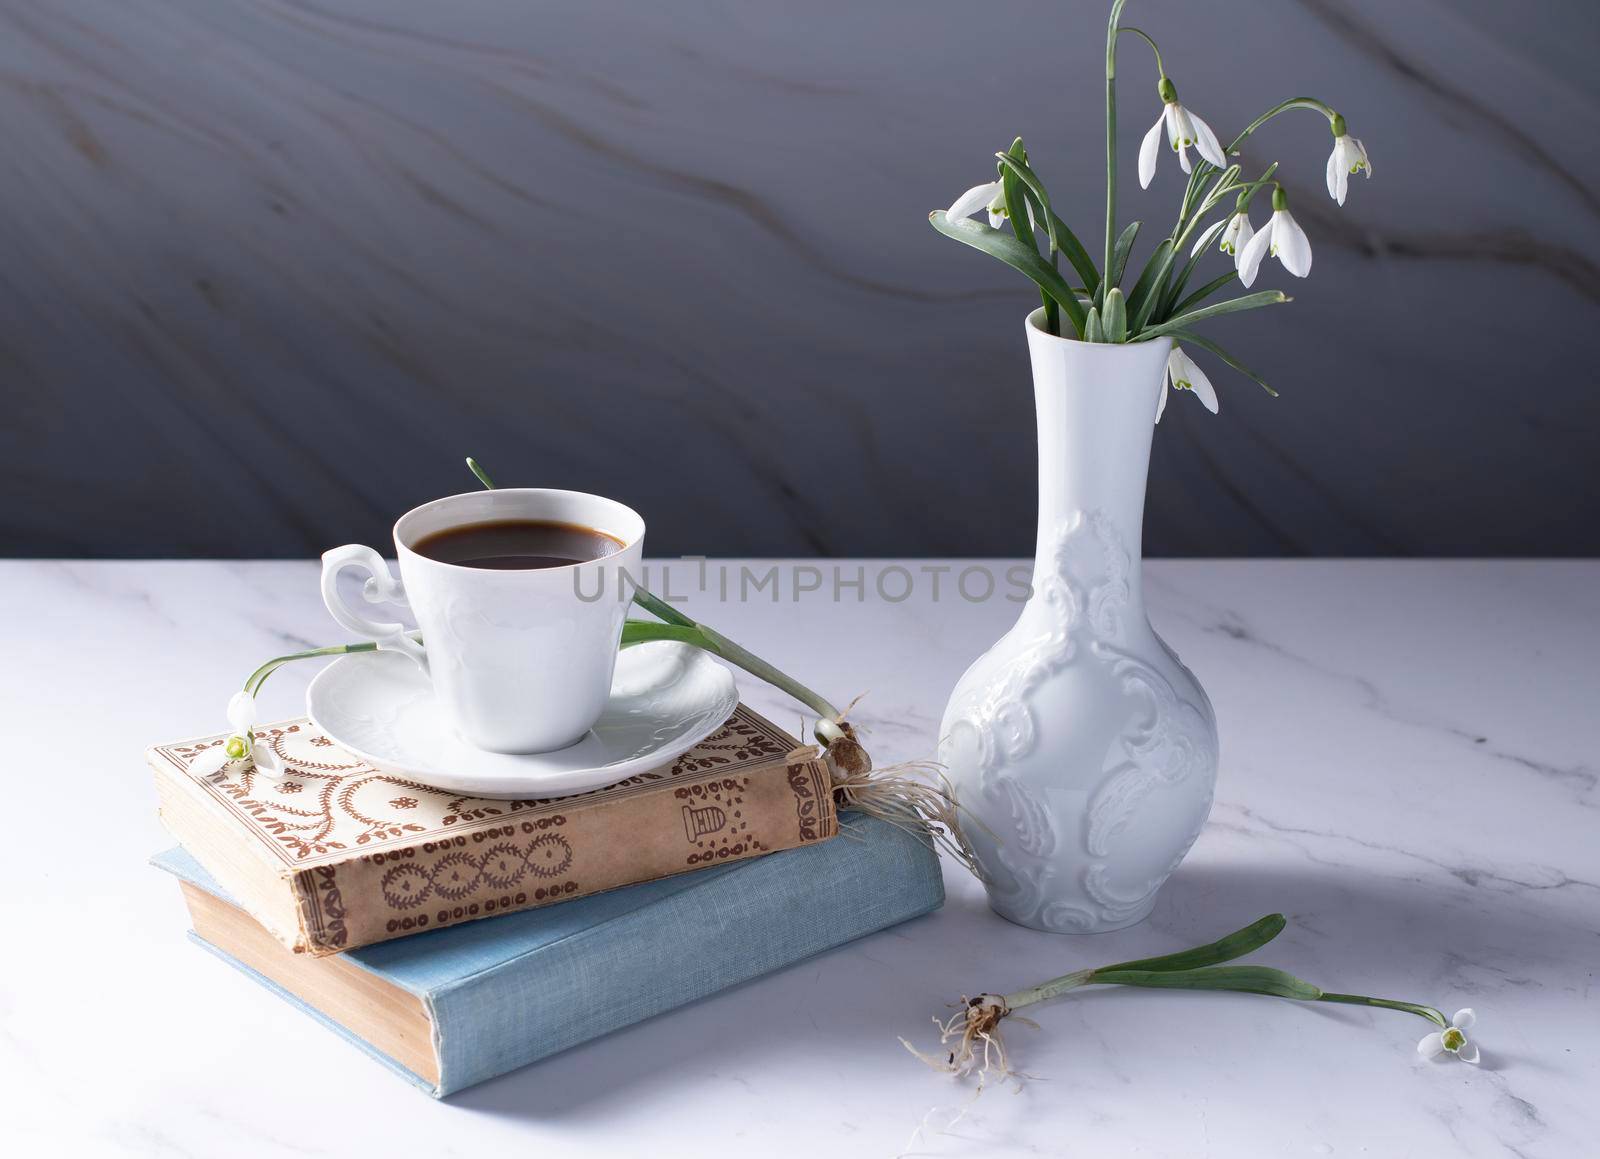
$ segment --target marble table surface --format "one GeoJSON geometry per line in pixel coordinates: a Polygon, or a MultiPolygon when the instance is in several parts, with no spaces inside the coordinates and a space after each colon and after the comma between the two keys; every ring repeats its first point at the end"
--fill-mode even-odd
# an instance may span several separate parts
{"type": "MultiPolygon", "coordinates": [[[[1600,710],[1600,564],[1579,562],[1150,562],[1146,587],[1153,622],[1207,685],[1221,722],[1222,766],[1213,818],[1145,924],[1111,935],[1063,937],[1017,929],[992,914],[974,883],[949,866],[943,910],[436,1103],[187,943],[179,893],[143,860],[165,844],[142,747],[217,727],[224,697],[260,658],[339,636],[318,603],[314,563],[0,563],[0,593],[10,614],[0,684],[13,820],[3,844],[9,950],[0,977],[0,1134],[12,1154],[203,1156],[345,1155],[390,1150],[432,1155],[866,1155],[1569,1156],[1591,1153],[1600,1123],[1594,964],[1600,959],[1600,710]],[[979,1098],[908,1056],[897,1036],[932,1043],[930,1016],[964,992],[1017,989],[1067,970],[1201,942],[1276,909],[1291,925],[1259,958],[1336,989],[1477,1009],[1484,1065],[1421,1062],[1412,1048],[1427,1025],[1410,1015],[1234,995],[1094,990],[1034,1010],[1039,1027],[1011,1031],[1014,1058],[1035,1078],[1016,1094],[992,1087],[979,1098]]],[[[677,563],[666,580],[692,612],[838,698],[866,693],[856,713],[879,762],[930,754],[945,694],[964,667],[1010,624],[1016,604],[963,600],[940,563],[784,564],[782,591],[738,602],[738,563],[712,566],[710,592],[695,592],[695,564],[677,563]],[[875,581],[897,565],[914,581],[909,599],[883,599],[875,581]]],[[[275,717],[299,713],[309,666],[274,677],[262,709],[275,717]]],[[[798,714],[766,688],[745,686],[753,706],[792,727],[798,714]]]]}

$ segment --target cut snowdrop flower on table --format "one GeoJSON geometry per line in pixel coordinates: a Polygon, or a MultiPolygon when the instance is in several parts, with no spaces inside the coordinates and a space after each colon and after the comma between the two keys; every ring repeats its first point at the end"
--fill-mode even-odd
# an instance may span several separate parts
{"type": "Polygon", "coordinates": [[[1403,1000],[1329,991],[1282,970],[1267,966],[1229,964],[1272,941],[1287,925],[1283,914],[1271,914],[1212,943],[1169,954],[1076,971],[1012,993],[981,992],[975,997],[963,998],[954,1017],[932,1019],[939,1032],[941,1051],[925,1052],[903,1039],[902,1044],[925,1064],[958,1078],[976,1079],[979,1091],[990,1078],[1021,1080],[1024,1076],[1014,1068],[1000,1025],[1018,1011],[1089,986],[1232,992],[1311,1002],[1368,1007],[1413,1014],[1441,1029],[1423,1039],[1417,1050],[1426,1055],[1451,1050],[1467,1061],[1477,1061],[1477,1050],[1466,1043],[1463,1031],[1475,1021],[1471,1010],[1461,1010],[1449,1025],[1437,1008],[1403,1000]]]}
{"type": "Polygon", "coordinates": [[[1155,421],[1159,423],[1166,406],[1169,388],[1175,391],[1190,391],[1196,394],[1208,411],[1214,414],[1218,413],[1219,403],[1214,389],[1207,376],[1179,345],[1174,344],[1169,355],[1163,387],[1160,391],[1155,421]]]}
{"type": "Polygon", "coordinates": [[[1372,173],[1370,160],[1362,142],[1348,134],[1343,116],[1337,114],[1330,123],[1335,140],[1327,165],[1326,176],[1329,195],[1341,206],[1345,203],[1348,187],[1349,177],[1363,171],[1370,180],[1372,173]]]}
{"type": "Polygon", "coordinates": [[[224,742],[201,753],[191,764],[190,771],[197,776],[205,776],[219,771],[230,762],[250,758],[256,771],[268,777],[277,777],[281,771],[277,756],[268,745],[258,744],[253,733],[257,717],[255,697],[249,691],[239,691],[230,699],[227,709],[228,722],[234,731],[224,742]]]}
{"type": "Polygon", "coordinates": [[[1435,1058],[1444,1053],[1452,1054],[1464,1062],[1476,1065],[1480,1060],[1480,1053],[1476,1044],[1468,1039],[1464,1032],[1473,1026],[1477,1021],[1474,1009],[1464,1008],[1455,1013],[1448,1027],[1425,1035],[1417,1045],[1417,1052],[1427,1058],[1435,1058]]]}
{"type": "Polygon", "coordinates": [[[1238,257],[1238,278],[1247,288],[1253,284],[1263,260],[1269,253],[1277,258],[1286,270],[1297,277],[1308,277],[1312,264],[1312,250],[1307,236],[1289,211],[1287,194],[1279,187],[1273,194],[1273,214],[1267,225],[1252,237],[1238,257]]]}

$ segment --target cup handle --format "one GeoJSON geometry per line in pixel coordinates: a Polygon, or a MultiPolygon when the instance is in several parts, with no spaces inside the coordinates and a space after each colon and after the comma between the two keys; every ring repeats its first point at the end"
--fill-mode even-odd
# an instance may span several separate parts
{"type": "Polygon", "coordinates": [[[388,603],[407,606],[403,583],[391,574],[385,561],[375,550],[363,545],[347,545],[326,551],[322,557],[321,591],[327,610],[341,626],[358,635],[374,640],[380,650],[390,650],[406,654],[426,672],[430,670],[423,645],[407,636],[403,623],[370,620],[358,614],[347,605],[338,589],[338,578],[346,568],[356,568],[368,574],[362,592],[364,601],[371,604],[388,603]]]}

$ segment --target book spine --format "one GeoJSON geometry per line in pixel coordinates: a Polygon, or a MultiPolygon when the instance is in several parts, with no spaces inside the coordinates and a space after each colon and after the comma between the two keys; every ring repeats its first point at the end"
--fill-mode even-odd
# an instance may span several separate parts
{"type": "Polygon", "coordinates": [[[828,770],[821,759],[676,781],[658,790],[627,795],[574,798],[572,808],[517,812],[462,832],[295,871],[290,879],[300,915],[301,947],[319,956],[493,915],[532,908],[714,865],[733,862],[829,839],[839,831],[828,770]]]}
{"type": "Polygon", "coordinates": [[[938,857],[923,836],[858,814],[848,814],[842,825],[849,836],[822,849],[785,852],[724,874],[710,874],[663,898],[433,992],[429,997],[440,1069],[437,1095],[448,1094],[865,935],[935,910],[945,899],[938,857]]]}

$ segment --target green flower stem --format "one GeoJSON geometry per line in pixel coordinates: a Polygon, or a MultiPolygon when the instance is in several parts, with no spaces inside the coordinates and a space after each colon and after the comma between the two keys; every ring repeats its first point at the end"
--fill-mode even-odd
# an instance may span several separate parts
{"type": "Polygon", "coordinates": [[[1070,991],[1092,983],[1095,969],[1086,969],[1067,974],[1031,988],[1011,994],[1004,995],[1002,999],[1008,1009],[1015,1010],[1040,1002],[1052,999],[1070,991]]]}
{"type": "Polygon", "coordinates": [[[1114,0],[1109,17],[1106,60],[1106,155],[1107,169],[1104,255],[1102,280],[1096,295],[1095,305],[1103,306],[1105,293],[1109,288],[1116,231],[1117,158],[1116,135],[1117,128],[1115,75],[1116,71],[1116,52],[1121,12],[1127,0],[1114,0]]]}
{"type": "Polygon", "coordinates": [[[1242,186],[1236,206],[1236,211],[1247,211],[1256,192],[1269,185],[1277,188],[1279,183],[1272,179],[1278,167],[1279,163],[1275,161],[1269,165],[1260,178],[1252,182],[1246,183],[1242,186]]]}
{"type": "Polygon", "coordinates": [[[634,598],[635,603],[666,623],[682,626],[697,627],[694,621],[642,587],[636,587],[634,598]]]}
{"type": "Polygon", "coordinates": [[[1201,160],[1189,175],[1185,191],[1180,204],[1180,211],[1171,236],[1175,242],[1178,232],[1182,229],[1192,212],[1195,196],[1199,192],[1200,184],[1204,179],[1201,172],[1202,167],[1205,163],[1201,160]]]}
{"type": "Polygon", "coordinates": [[[1391,1009],[1414,1014],[1436,1024],[1443,1029],[1450,1025],[1442,1012],[1432,1007],[1402,1001],[1348,994],[1323,992],[1317,1000],[1330,1003],[1359,1005],[1378,1008],[1391,1009]]]}
{"type": "MultiPolygon", "coordinates": [[[[1291,109],[1306,108],[1321,112],[1332,124],[1339,116],[1329,105],[1315,98],[1297,97],[1283,102],[1273,107],[1258,117],[1227,146],[1225,153],[1229,155],[1236,154],[1243,144],[1252,134],[1269,120],[1291,109]]],[[[1217,170],[1207,162],[1201,161],[1191,175],[1190,183],[1183,202],[1183,210],[1180,214],[1180,224],[1186,215],[1197,186],[1217,170]]],[[[1270,169],[1275,170],[1278,165],[1275,161],[1270,169]]]]}
{"type": "Polygon", "coordinates": [[[1327,104],[1314,98],[1299,97],[1289,99],[1270,109],[1261,115],[1246,128],[1228,147],[1226,151],[1229,155],[1236,153],[1247,139],[1258,129],[1269,120],[1286,111],[1299,108],[1306,108],[1320,112],[1331,121],[1339,115],[1327,104]]]}
{"type": "Polygon", "coordinates": [[[1257,190],[1268,185],[1279,186],[1272,178],[1279,164],[1274,161],[1264,172],[1262,177],[1248,182],[1239,181],[1240,167],[1235,165],[1221,171],[1213,169],[1209,172],[1218,174],[1217,179],[1204,195],[1198,208],[1193,208],[1190,199],[1186,196],[1184,208],[1171,236],[1175,246],[1181,244],[1181,237],[1187,236],[1186,227],[1191,226],[1210,212],[1230,193],[1238,193],[1244,200],[1244,208],[1248,208],[1249,201],[1257,190]]]}
{"type": "MultiPolygon", "coordinates": [[[[254,696],[259,695],[261,687],[269,676],[283,665],[298,660],[378,650],[376,642],[362,642],[314,648],[273,658],[260,665],[244,682],[244,691],[254,696]]],[[[420,640],[420,634],[410,633],[412,639],[420,640]]]]}
{"type": "Polygon", "coordinates": [[[1166,74],[1160,50],[1155,40],[1149,35],[1139,28],[1129,26],[1118,29],[1118,34],[1130,34],[1135,35],[1142,39],[1151,47],[1156,60],[1159,76],[1165,80],[1166,74]]]}
{"type": "Polygon", "coordinates": [[[789,695],[816,713],[821,720],[836,722],[840,714],[837,708],[820,695],[708,626],[679,616],[677,622],[660,624],[639,620],[627,620],[622,643],[623,648],[656,640],[672,640],[689,644],[707,651],[761,679],[789,695]]]}
{"type": "Polygon", "coordinates": [[[1180,250],[1185,250],[1190,239],[1203,220],[1221,201],[1228,194],[1244,188],[1229,177],[1237,178],[1238,167],[1234,166],[1222,173],[1217,181],[1206,195],[1199,208],[1186,218],[1181,216],[1171,237],[1172,251],[1169,261],[1177,255],[1180,250]]]}

